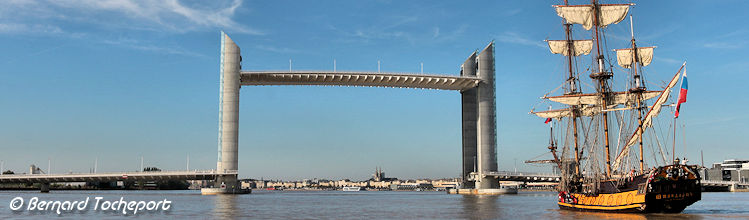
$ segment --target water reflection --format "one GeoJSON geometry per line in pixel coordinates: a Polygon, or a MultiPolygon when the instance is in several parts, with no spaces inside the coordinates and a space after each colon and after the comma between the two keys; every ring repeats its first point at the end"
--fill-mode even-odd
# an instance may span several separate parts
{"type": "Polygon", "coordinates": [[[641,214],[625,213],[614,213],[592,212],[572,211],[566,210],[558,210],[558,213],[566,219],[613,219],[644,220],[648,219],[645,215],[641,214]]]}
{"type": "Polygon", "coordinates": [[[240,211],[238,208],[238,195],[215,195],[213,201],[214,205],[213,212],[214,218],[229,219],[233,219],[238,217],[240,211]]]}
{"type": "Polygon", "coordinates": [[[463,218],[470,219],[494,219],[499,218],[501,214],[501,210],[498,204],[499,196],[493,195],[462,195],[462,201],[463,208],[462,212],[463,218]]]}
{"type": "Polygon", "coordinates": [[[696,220],[700,220],[704,217],[695,215],[685,214],[668,214],[654,213],[650,214],[636,213],[615,213],[593,212],[570,211],[568,210],[558,210],[559,215],[566,219],[622,219],[633,220],[666,219],[679,219],[696,220]]]}

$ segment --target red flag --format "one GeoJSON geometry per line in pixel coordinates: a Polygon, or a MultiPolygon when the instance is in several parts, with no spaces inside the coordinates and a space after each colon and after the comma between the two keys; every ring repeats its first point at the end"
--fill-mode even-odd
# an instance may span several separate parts
{"type": "Polygon", "coordinates": [[[547,124],[552,121],[552,118],[547,118],[544,123],[547,124]]]}

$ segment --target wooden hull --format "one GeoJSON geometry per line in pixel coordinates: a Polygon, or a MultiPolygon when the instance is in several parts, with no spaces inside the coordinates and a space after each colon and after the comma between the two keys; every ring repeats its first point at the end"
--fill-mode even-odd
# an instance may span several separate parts
{"type": "Polygon", "coordinates": [[[558,204],[561,209],[580,211],[618,212],[642,212],[646,206],[645,195],[638,195],[636,190],[632,190],[632,191],[608,194],[589,195],[574,193],[570,194],[570,196],[576,198],[571,201],[559,201],[558,204]]]}
{"type": "MultiPolygon", "coordinates": [[[[688,206],[700,200],[701,198],[701,188],[698,175],[691,175],[681,178],[662,178],[660,170],[668,170],[671,166],[664,168],[660,168],[652,175],[642,175],[631,178],[631,182],[619,183],[620,187],[604,188],[604,192],[597,194],[573,193],[560,192],[558,204],[561,209],[580,211],[609,212],[640,213],[678,213],[684,210],[688,206]],[[607,189],[610,193],[605,192],[607,189]]],[[[611,184],[615,184],[615,181],[601,182],[602,185],[611,184]]],[[[676,169],[680,169],[683,167],[677,165],[676,169]]],[[[690,168],[684,166],[685,170],[690,168]]]]}

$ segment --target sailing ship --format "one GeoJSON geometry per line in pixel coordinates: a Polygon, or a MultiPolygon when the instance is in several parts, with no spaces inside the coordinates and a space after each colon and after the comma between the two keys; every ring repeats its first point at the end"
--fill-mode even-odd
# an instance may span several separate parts
{"type": "MultiPolygon", "coordinates": [[[[686,159],[680,161],[671,151],[671,160],[667,160],[662,142],[652,124],[664,121],[656,119],[671,95],[671,90],[677,83],[683,70],[686,76],[685,62],[662,90],[647,90],[644,70],[653,60],[654,47],[641,47],[636,43],[630,17],[631,41],[626,49],[606,50],[606,27],[625,20],[632,4],[602,4],[595,0],[583,5],[571,5],[565,0],[563,5],[554,5],[557,15],[562,16],[566,40],[547,40],[551,53],[564,55],[566,61],[565,80],[562,84],[563,94],[551,96],[552,91],[542,97],[543,102],[564,107],[554,110],[530,112],[562,127],[556,131],[552,127],[549,147],[555,163],[562,175],[559,187],[558,205],[562,209],[585,211],[618,212],[657,212],[678,213],[701,198],[700,176],[696,165],[686,165],[686,159]],[[580,25],[585,32],[590,31],[592,39],[577,40],[572,38],[573,25],[580,25]],[[589,94],[583,91],[580,76],[588,75],[594,84],[588,86],[589,94]],[[592,62],[587,70],[578,71],[585,61],[577,59],[591,53],[592,62]],[[617,74],[617,79],[623,78],[626,83],[614,84],[614,69],[627,74],[617,74]],[[645,148],[653,152],[652,157],[646,158],[645,148]],[[616,61],[606,59],[615,55],[616,61]],[[561,141],[555,139],[555,135],[561,137],[561,141]]],[[[675,116],[672,127],[676,128],[675,116]]]]}

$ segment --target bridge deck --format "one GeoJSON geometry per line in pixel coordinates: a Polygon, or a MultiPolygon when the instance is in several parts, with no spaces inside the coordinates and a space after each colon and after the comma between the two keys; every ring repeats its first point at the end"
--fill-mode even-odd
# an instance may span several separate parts
{"type": "Polygon", "coordinates": [[[454,76],[446,75],[428,75],[397,73],[357,72],[304,71],[242,71],[240,75],[241,79],[241,85],[318,85],[341,86],[385,87],[434,89],[445,90],[466,90],[477,86],[482,79],[475,77],[454,76]]]}
{"type": "Polygon", "coordinates": [[[129,172],[95,173],[53,174],[40,174],[0,175],[0,183],[42,183],[65,182],[78,182],[101,181],[122,181],[126,180],[135,181],[179,180],[212,180],[221,175],[237,175],[237,171],[220,173],[215,171],[156,171],[154,172],[129,172]]]}

